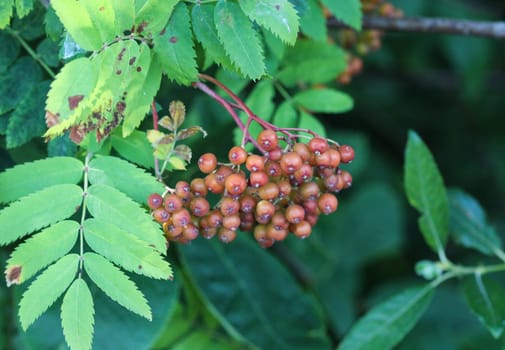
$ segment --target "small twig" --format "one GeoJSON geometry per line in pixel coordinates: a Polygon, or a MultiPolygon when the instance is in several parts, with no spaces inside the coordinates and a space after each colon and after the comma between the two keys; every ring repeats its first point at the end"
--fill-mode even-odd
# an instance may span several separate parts
{"type": "MultiPolygon", "coordinates": [[[[363,29],[375,29],[389,31],[409,32],[432,33],[436,33],[473,36],[486,37],[498,39],[505,39],[505,22],[475,21],[469,20],[442,18],[429,18],[425,17],[411,18],[406,17],[400,18],[392,18],[377,16],[364,16],[362,24],[363,29]]],[[[348,28],[345,24],[333,18],[328,20],[328,26],[335,28],[348,28]]]]}

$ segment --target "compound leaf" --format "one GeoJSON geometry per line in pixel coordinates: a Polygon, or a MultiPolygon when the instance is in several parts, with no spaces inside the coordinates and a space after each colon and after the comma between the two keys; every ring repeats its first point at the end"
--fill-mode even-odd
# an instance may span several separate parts
{"type": "Polygon", "coordinates": [[[91,218],[84,221],[84,236],[87,243],[92,249],[126,270],[157,279],[168,279],[172,278],[172,271],[169,265],[158,252],[132,234],[105,221],[91,218]]]}
{"type": "Polygon", "coordinates": [[[147,203],[148,196],[152,193],[162,193],[165,187],[152,176],[143,170],[128,162],[119,158],[110,156],[101,156],[95,158],[90,162],[89,173],[89,179],[92,184],[103,184],[111,186],[126,194],[137,202],[142,203],[147,203]]]}
{"type": "Polygon", "coordinates": [[[8,287],[12,284],[20,284],[32,277],[40,270],[69,252],[75,244],[77,238],[80,224],[75,221],[62,221],[51,226],[34,235],[23,243],[17,246],[7,262],[7,265],[5,273],[8,287]]]}
{"type": "Polygon", "coordinates": [[[37,278],[28,288],[24,293],[19,304],[19,315],[22,328],[25,330],[44,312],[52,305],[61,294],[65,291],[75,278],[77,272],[79,261],[79,255],[75,254],[68,254],[49,267],[37,277],[37,278]]]}
{"type": "Polygon", "coordinates": [[[261,45],[258,36],[251,23],[238,4],[231,1],[219,0],[215,8],[214,19],[216,26],[219,40],[223,45],[230,59],[241,72],[252,79],[259,79],[265,72],[264,58],[261,45]]]}
{"type": "MultiPolygon", "coordinates": [[[[118,35],[122,34],[122,32],[117,32],[115,27],[116,17],[115,9],[111,0],[87,0],[85,1],[81,1],[81,5],[85,11],[89,14],[94,27],[99,35],[101,43],[107,43],[113,40],[118,35]]],[[[133,22],[133,20],[130,25],[130,29],[133,22]]]]}
{"type": "Polygon", "coordinates": [[[120,155],[128,160],[146,168],[154,168],[153,148],[147,139],[146,132],[135,130],[129,136],[125,137],[114,131],[111,136],[112,146],[120,155]]]}
{"type": "Polygon", "coordinates": [[[458,243],[466,247],[476,249],[484,254],[491,255],[501,249],[502,242],[494,229],[487,221],[486,214],[475,198],[460,190],[451,190],[448,194],[450,214],[449,228],[452,235],[458,243]]]}
{"type": "Polygon", "coordinates": [[[60,184],[76,184],[81,180],[84,166],[82,162],[75,158],[71,157],[53,157],[22,164],[8,169],[4,172],[0,174],[0,202],[4,203],[19,199],[24,196],[50,186],[60,184]],[[43,174],[43,176],[38,175],[43,174]]]}
{"type": "Polygon", "coordinates": [[[63,332],[67,343],[72,350],[91,350],[92,346],[94,318],[94,307],[93,298],[88,286],[82,278],[77,278],[72,284],[64,296],[61,308],[61,317],[63,332]]]}
{"type": "Polygon", "coordinates": [[[91,51],[98,50],[102,46],[103,42],[98,28],[93,21],[92,17],[85,6],[85,2],[77,0],[52,0],[51,4],[60,20],[68,32],[79,46],[86,50],[91,51]]]}
{"type": "Polygon", "coordinates": [[[129,279],[122,271],[102,256],[94,253],[84,253],[84,268],[91,279],[103,292],[113,300],[127,309],[149,320],[152,319],[151,310],[143,294],[138,289],[134,282],[129,279]]]}
{"type": "Polygon", "coordinates": [[[96,184],[88,187],[87,208],[91,214],[96,218],[112,224],[132,234],[155,248],[160,252],[166,251],[166,241],[158,225],[154,222],[149,214],[136,203],[127,196],[115,188],[102,184],[96,184]]]}
{"type": "Polygon", "coordinates": [[[342,92],[331,89],[310,89],[297,94],[293,97],[294,101],[310,111],[317,113],[341,113],[349,111],[353,108],[353,101],[350,96],[342,92]]]}
{"type": "Polygon", "coordinates": [[[21,198],[20,200],[13,203],[8,207],[0,211],[0,245],[5,245],[25,235],[44,227],[60,221],[69,217],[78,209],[82,201],[82,197],[83,193],[81,187],[71,184],[62,184],[49,187],[21,198]]]}
{"type": "Polygon", "coordinates": [[[286,0],[239,0],[239,3],[242,9],[251,20],[268,29],[286,43],[293,45],[296,41],[299,29],[298,18],[296,11],[292,4],[286,0]]]}
{"type": "Polygon", "coordinates": [[[391,349],[409,332],[423,314],[430,303],[434,294],[432,286],[428,285],[423,287],[416,287],[408,289],[392,297],[371,310],[352,327],[348,335],[346,335],[338,348],[339,350],[370,349],[391,349]]]}
{"type": "Polygon", "coordinates": [[[196,80],[198,72],[196,68],[196,54],[194,49],[190,21],[189,11],[185,2],[180,2],[175,8],[165,29],[158,35],[154,36],[154,49],[168,78],[182,84],[187,85],[196,80]]]}
{"type": "Polygon", "coordinates": [[[481,274],[476,274],[465,279],[462,286],[464,295],[467,303],[472,311],[476,314],[478,318],[488,329],[494,338],[499,338],[505,329],[505,290],[501,285],[490,279],[483,279],[481,274]]]}
{"type": "Polygon", "coordinates": [[[361,30],[362,23],[362,19],[361,4],[360,0],[341,0],[337,1],[331,0],[322,0],[322,2],[331,12],[336,18],[351,26],[353,28],[357,30],[361,30]]]}
{"type": "Polygon", "coordinates": [[[137,31],[145,31],[150,32],[154,35],[158,34],[165,26],[170,17],[175,6],[180,0],[151,0],[147,1],[143,0],[144,1],[135,1],[136,10],[135,23],[137,26],[137,31]]]}
{"type": "Polygon", "coordinates": [[[218,63],[226,67],[232,67],[230,60],[226,54],[225,50],[218,37],[214,20],[214,15],[215,5],[211,4],[200,4],[193,6],[192,12],[192,23],[194,32],[197,40],[201,43],[207,54],[209,56],[218,63]]]}
{"type": "Polygon", "coordinates": [[[420,228],[426,242],[434,251],[439,252],[443,250],[448,237],[449,215],[449,208],[446,190],[443,180],[431,153],[420,137],[413,131],[409,131],[408,140],[405,153],[405,188],[409,203],[419,211],[422,215],[419,221],[420,228]]]}

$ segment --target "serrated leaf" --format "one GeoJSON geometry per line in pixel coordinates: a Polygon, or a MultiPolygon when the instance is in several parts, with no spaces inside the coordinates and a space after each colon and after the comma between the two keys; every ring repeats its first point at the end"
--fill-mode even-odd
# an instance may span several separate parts
{"type": "Polygon", "coordinates": [[[16,13],[19,18],[22,18],[29,14],[33,8],[33,0],[16,0],[15,3],[16,13]]]}
{"type": "Polygon", "coordinates": [[[103,45],[99,30],[93,22],[93,19],[82,1],[76,0],[52,0],[51,4],[60,20],[63,24],[68,32],[79,46],[86,50],[91,51],[97,50],[103,45]]]}
{"type": "Polygon", "coordinates": [[[341,0],[337,1],[331,0],[322,0],[322,2],[331,12],[336,18],[351,26],[353,28],[357,30],[361,30],[362,24],[362,19],[361,4],[360,0],[341,0]]]}
{"type": "Polygon", "coordinates": [[[124,193],[137,202],[142,203],[147,203],[147,197],[152,193],[162,193],[164,190],[164,185],[157,181],[155,177],[147,173],[142,169],[126,161],[116,157],[108,156],[100,156],[95,158],[90,162],[89,175],[89,179],[92,184],[104,184],[115,188],[124,193]]]}
{"type": "Polygon", "coordinates": [[[405,189],[409,203],[419,211],[422,215],[419,220],[420,228],[426,242],[434,251],[439,252],[443,250],[448,237],[449,219],[449,206],[445,187],[440,173],[431,153],[420,137],[413,131],[409,131],[408,140],[405,153],[405,166],[404,170],[405,182],[405,189]]]}
{"type": "MultiPolygon", "coordinates": [[[[99,35],[101,43],[108,43],[114,39],[118,35],[123,33],[116,31],[116,25],[115,27],[116,17],[115,9],[113,6],[112,0],[87,0],[80,2],[83,10],[87,12],[92,22],[95,29],[99,35]]],[[[130,29],[133,22],[133,20],[130,24],[130,29]]]]}
{"type": "Polygon", "coordinates": [[[114,11],[114,25],[115,23],[114,32],[117,34],[125,32],[126,30],[130,30],[135,20],[135,0],[110,0],[112,7],[114,11]]]}
{"type": "Polygon", "coordinates": [[[450,219],[449,224],[449,231],[458,243],[468,248],[473,248],[487,255],[491,255],[501,249],[502,243],[494,228],[487,222],[486,213],[475,198],[460,190],[450,190],[448,194],[450,219]]]}
{"type": "Polygon", "coordinates": [[[174,124],[174,128],[177,129],[184,123],[186,115],[186,108],[183,102],[179,101],[175,100],[177,101],[171,101],[169,107],[169,112],[172,120],[174,124]]]}
{"type": "Polygon", "coordinates": [[[58,52],[59,47],[57,42],[54,41],[49,38],[46,38],[40,42],[37,46],[36,52],[43,61],[50,67],[58,67],[60,63],[58,52]]]}
{"type": "Polygon", "coordinates": [[[128,160],[146,168],[153,168],[154,164],[154,159],[152,153],[152,147],[148,140],[145,132],[136,130],[128,136],[124,138],[119,132],[114,132],[111,136],[112,146],[120,155],[128,160]]]}
{"type": "Polygon", "coordinates": [[[9,25],[11,16],[12,16],[13,12],[13,10],[14,0],[3,0],[5,1],[0,1],[0,29],[4,29],[5,27],[9,25]]]}
{"type": "Polygon", "coordinates": [[[102,184],[96,184],[88,187],[87,206],[88,211],[96,218],[112,224],[119,228],[128,232],[153,247],[160,252],[166,252],[166,241],[159,225],[155,223],[147,212],[123,193],[112,187],[102,184]]]}
{"type": "Polygon", "coordinates": [[[135,23],[137,26],[137,32],[145,32],[143,31],[151,32],[153,35],[159,33],[165,26],[170,18],[175,6],[180,0],[158,0],[140,1],[136,0],[135,3],[136,14],[135,19],[135,23]]]}
{"type": "Polygon", "coordinates": [[[197,134],[201,133],[204,139],[207,135],[207,133],[202,127],[198,126],[193,126],[188,128],[180,130],[177,134],[176,136],[176,140],[179,141],[184,140],[188,138],[197,134]]]}
{"type": "Polygon", "coordinates": [[[194,33],[196,38],[202,45],[207,55],[209,56],[219,64],[226,67],[232,67],[232,64],[225,51],[223,46],[219,40],[214,20],[214,16],[215,4],[196,4],[192,10],[192,24],[194,33]]]}
{"type": "Polygon", "coordinates": [[[462,286],[464,295],[467,303],[472,311],[476,314],[478,318],[488,329],[494,338],[499,338],[505,329],[505,290],[503,286],[488,278],[483,279],[481,274],[476,274],[465,279],[462,286]]]}
{"type": "Polygon", "coordinates": [[[45,27],[45,31],[49,39],[53,41],[53,42],[57,42],[61,37],[64,29],[62,24],[52,7],[47,8],[44,20],[45,27]]]}
{"type": "MultiPolygon", "coordinates": [[[[159,120],[158,125],[168,130],[173,132],[174,131],[177,129],[173,120],[170,116],[164,116],[159,120]]],[[[154,130],[157,132],[158,132],[158,130],[154,130]]]]}
{"type": "Polygon", "coordinates": [[[5,113],[15,108],[18,104],[26,95],[35,84],[41,80],[42,76],[42,72],[40,67],[31,57],[23,56],[15,61],[15,62],[5,73],[0,76],[0,115],[5,113]]]}
{"type": "Polygon", "coordinates": [[[298,127],[298,114],[291,101],[283,101],[277,109],[273,117],[273,124],[278,127],[287,128],[294,128],[298,127]]]}
{"type": "Polygon", "coordinates": [[[93,297],[86,283],[82,278],[77,278],[72,284],[64,296],[61,308],[61,318],[63,331],[65,339],[71,350],[91,350],[93,337],[94,311],[93,297]]]}
{"type": "Polygon", "coordinates": [[[108,296],[117,303],[129,310],[149,320],[153,319],[152,318],[151,310],[143,294],[138,289],[134,282],[129,279],[122,271],[102,256],[94,253],[84,253],[84,267],[86,272],[94,283],[108,296]]]}
{"type": "Polygon", "coordinates": [[[294,47],[288,47],[281,65],[282,66],[277,76],[284,85],[291,87],[305,83],[325,83],[331,81],[347,68],[346,58],[347,54],[344,50],[333,44],[326,42],[302,39],[299,39],[294,47]]]}
{"type": "Polygon", "coordinates": [[[317,113],[343,113],[353,109],[353,101],[351,97],[345,93],[331,89],[310,89],[297,93],[293,98],[294,101],[310,111],[317,113]]]}
{"type": "Polygon", "coordinates": [[[191,244],[181,247],[181,258],[184,265],[202,296],[207,309],[215,310],[215,314],[230,333],[245,339],[261,349],[277,349],[281,350],[330,349],[322,317],[312,298],[303,291],[283,265],[245,235],[239,234],[229,247],[215,240],[194,240],[191,244]],[[296,307],[292,306],[296,299],[296,307]]]}
{"type": "Polygon", "coordinates": [[[301,15],[300,22],[301,31],[310,38],[319,41],[327,41],[327,33],[326,20],[322,8],[317,0],[307,0],[307,7],[303,14],[301,15]]]}
{"type": "MultiPolygon", "coordinates": [[[[2,44],[0,47],[0,72],[6,71],[9,66],[15,61],[19,54],[20,49],[20,45],[18,41],[17,41],[10,35],[5,32],[0,31],[0,41],[2,44]]],[[[1,22],[1,16],[2,6],[4,6],[4,2],[0,2],[0,24],[1,22]]]]}
{"type": "Polygon", "coordinates": [[[154,51],[169,79],[184,85],[188,85],[197,80],[197,73],[196,54],[194,49],[190,21],[189,11],[185,3],[180,2],[175,8],[165,29],[158,35],[154,36],[153,40],[154,44],[154,51]]]}
{"type": "Polygon", "coordinates": [[[263,52],[257,33],[254,30],[250,21],[240,8],[237,3],[223,0],[219,0],[215,6],[214,21],[217,29],[218,37],[230,59],[243,75],[247,76],[254,80],[258,79],[265,74],[265,68],[263,52]]]}
{"type": "MultiPolygon", "coordinates": [[[[144,80],[143,84],[136,84],[128,87],[128,94],[126,97],[125,117],[122,128],[123,136],[126,137],[132,133],[140,124],[145,117],[150,108],[152,100],[158,91],[161,83],[162,71],[161,65],[158,59],[155,56],[151,58],[147,75],[144,80]]],[[[132,84],[136,82],[133,79],[132,84]]]]}
{"type": "Polygon", "coordinates": [[[370,349],[391,349],[411,330],[423,314],[430,303],[434,294],[432,285],[428,285],[423,287],[416,287],[408,289],[394,296],[373,308],[351,328],[350,332],[344,338],[338,348],[339,350],[370,349]]]}
{"type": "Polygon", "coordinates": [[[251,20],[266,28],[279,37],[283,41],[289,44],[293,45],[296,41],[298,34],[299,27],[297,14],[292,4],[285,0],[239,0],[239,3],[242,9],[251,20]]]}
{"type": "Polygon", "coordinates": [[[53,157],[22,164],[8,169],[0,174],[0,202],[4,203],[12,201],[34,192],[53,185],[64,184],[76,184],[82,179],[84,164],[76,158],[70,157],[53,157]],[[43,176],[38,175],[43,174],[43,176]]]}
{"type": "Polygon", "coordinates": [[[92,249],[126,270],[157,279],[172,279],[172,270],[170,266],[162,257],[159,252],[150,247],[143,241],[128,232],[117,227],[105,221],[91,218],[84,221],[84,236],[87,243],[92,249]]]}
{"type": "Polygon", "coordinates": [[[172,169],[177,170],[186,170],[186,165],[187,167],[186,161],[177,156],[174,155],[169,158],[168,162],[172,168],[172,169]]]}
{"type": "Polygon", "coordinates": [[[44,111],[39,107],[44,104],[47,93],[49,90],[49,81],[44,81],[32,86],[25,96],[21,99],[9,119],[7,130],[7,135],[6,139],[7,143],[7,148],[13,148],[18,147],[26,143],[35,137],[40,137],[46,129],[46,125],[44,121],[44,111]]]}
{"type": "Polygon", "coordinates": [[[68,287],[72,282],[76,276],[79,262],[79,255],[75,254],[68,254],[60,259],[40,274],[37,278],[28,288],[24,293],[19,304],[19,316],[22,327],[25,331],[43,312],[45,312],[68,287]]]}
{"type": "Polygon", "coordinates": [[[75,221],[62,221],[47,228],[33,236],[21,244],[17,246],[7,262],[5,274],[8,287],[13,284],[20,284],[29,279],[40,270],[69,252],[75,244],[78,236],[79,224],[75,221]]]}
{"type": "Polygon", "coordinates": [[[82,201],[82,190],[80,186],[69,184],[61,184],[49,187],[21,198],[20,200],[13,203],[8,207],[0,211],[0,245],[5,245],[25,235],[69,217],[78,209],[82,201]]]}

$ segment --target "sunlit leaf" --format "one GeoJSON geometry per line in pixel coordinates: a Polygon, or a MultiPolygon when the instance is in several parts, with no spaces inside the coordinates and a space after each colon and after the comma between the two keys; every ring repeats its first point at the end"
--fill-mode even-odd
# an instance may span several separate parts
{"type": "Polygon", "coordinates": [[[310,111],[317,113],[341,113],[349,111],[353,108],[353,101],[351,97],[345,93],[331,89],[310,89],[298,93],[293,98],[294,101],[310,111]]]}

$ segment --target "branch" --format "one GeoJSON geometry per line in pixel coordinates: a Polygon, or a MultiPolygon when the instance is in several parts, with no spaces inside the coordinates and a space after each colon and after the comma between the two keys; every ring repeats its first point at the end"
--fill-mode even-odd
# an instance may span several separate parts
{"type": "MultiPolygon", "coordinates": [[[[389,31],[410,32],[433,33],[439,33],[485,37],[500,39],[505,39],[505,22],[495,22],[477,21],[442,18],[427,18],[423,17],[415,18],[390,18],[378,16],[363,16],[363,29],[376,29],[389,31]]],[[[345,24],[333,18],[328,20],[328,25],[333,28],[348,28],[345,24]]]]}

